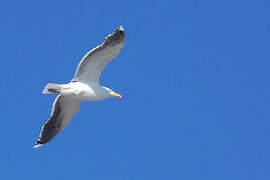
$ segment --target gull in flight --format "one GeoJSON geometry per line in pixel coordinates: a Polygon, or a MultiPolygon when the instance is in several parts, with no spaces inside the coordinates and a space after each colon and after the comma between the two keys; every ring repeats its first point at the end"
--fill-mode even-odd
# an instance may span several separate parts
{"type": "Polygon", "coordinates": [[[70,83],[66,84],[57,84],[51,83],[47,84],[43,91],[43,94],[58,94],[53,104],[51,115],[48,121],[42,127],[39,137],[34,146],[34,148],[40,147],[51,140],[62,130],[67,126],[74,116],[78,111],[80,107],[80,101],[96,101],[111,97],[116,97],[121,98],[121,95],[106,87],[100,85],[99,83],[100,75],[105,66],[114,58],[118,55],[121,49],[123,48],[125,40],[125,32],[122,26],[119,26],[114,32],[106,37],[103,43],[90,51],[83,57],[78,66],[75,74],[73,78],[70,83]]]}

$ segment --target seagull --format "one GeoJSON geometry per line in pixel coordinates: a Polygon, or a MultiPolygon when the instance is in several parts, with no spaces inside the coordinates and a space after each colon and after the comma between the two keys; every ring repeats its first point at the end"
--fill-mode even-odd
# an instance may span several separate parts
{"type": "Polygon", "coordinates": [[[43,91],[43,94],[58,94],[53,104],[51,115],[49,119],[42,127],[39,137],[34,146],[34,148],[38,148],[47,143],[51,140],[62,130],[66,127],[80,108],[80,101],[96,101],[111,97],[121,98],[121,95],[108,88],[101,85],[99,83],[100,76],[104,68],[111,60],[117,56],[124,45],[125,39],[125,32],[123,27],[119,26],[113,33],[109,35],[104,39],[103,43],[90,51],[83,57],[78,66],[75,74],[73,78],[70,83],[64,84],[60,84],[50,83],[46,85],[43,91]]]}

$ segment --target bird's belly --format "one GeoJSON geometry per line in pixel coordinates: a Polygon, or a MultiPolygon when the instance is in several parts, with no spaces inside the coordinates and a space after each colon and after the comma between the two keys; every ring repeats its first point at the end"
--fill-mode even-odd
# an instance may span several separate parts
{"type": "Polygon", "coordinates": [[[105,99],[105,96],[103,99],[103,97],[89,96],[85,96],[81,97],[81,100],[84,101],[97,101],[105,99]]]}
{"type": "Polygon", "coordinates": [[[83,83],[69,83],[71,84],[67,84],[67,86],[61,92],[61,94],[70,96],[71,97],[84,101],[96,101],[101,100],[106,98],[104,95],[104,97],[97,94],[98,91],[94,88],[87,85],[83,83]]]}
{"type": "Polygon", "coordinates": [[[73,96],[77,96],[75,97],[83,101],[97,101],[103,99],[98,97],[93,93],[89,92],[81,92],[76,94],[73,96]]]}
{"type": "Polygon", "coordinates": [[[104,99],[105,97],[95,95],[97,94],[90,88],[86,88],[88,89],[78,89],[73,91],[73,93],[69,94],[72,96],[76,98],[76,99],[80,99],[82,101],[96,101],[104,99]]]}
{"type": "Polygon", "coordinates": [[[89,90],[85,90],[79,89],[81,90],[76,90],[71,94],[69,94],[77,99],[79,99],[83,101],[96,101],[101,99],[97,97],[93,91],[89,90]]]}

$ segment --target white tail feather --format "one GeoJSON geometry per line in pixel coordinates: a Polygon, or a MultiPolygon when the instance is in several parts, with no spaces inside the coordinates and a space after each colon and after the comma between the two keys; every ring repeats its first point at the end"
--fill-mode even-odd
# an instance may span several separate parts
{"type": "Polygon", "coordinates": [[[48,83],[43,90],[43,92],[41,93],[46,94],[51,94],[55,93],[59,94],[62,87],[63,86],[59,84],[49,83],[48,83]]]}

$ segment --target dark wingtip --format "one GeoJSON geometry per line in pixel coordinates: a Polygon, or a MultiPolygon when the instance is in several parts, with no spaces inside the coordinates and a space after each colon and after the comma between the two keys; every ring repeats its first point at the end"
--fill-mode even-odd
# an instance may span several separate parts
{"type": "Polygon", "coordinates": [[[123,26],[119,26],[116,30],[117,31],[124,31],[124,30],[123,26]]]}
{"type": "Polygon", "coordinates": [[[42,141],[41,142],[40,137],[35,144],[34,147],[34,148],[38,148],[42,146],[48,142],[48,139],[44,141],[42,141]]]}
{"type": "Polygon", "coordinates": [[[125,31],[123,27],[124,26],[120,26],[114,31],[117,32],[118,32],[122,35],[124,35],[125,31]]]}
{"type": "Polygon", "coordinates": [[[121,26],[119,26],[114,32],[106,37],[105,38],[104,44],[108,44],[113,45],[124,42],[125,38],[125,32],[123,27],[121,26]]]}
{"type": "Polygon", "coordinates": [[[36,142],[34,146],[35,149],[40,147],[44,145],[38,142],[36,142]]]}

